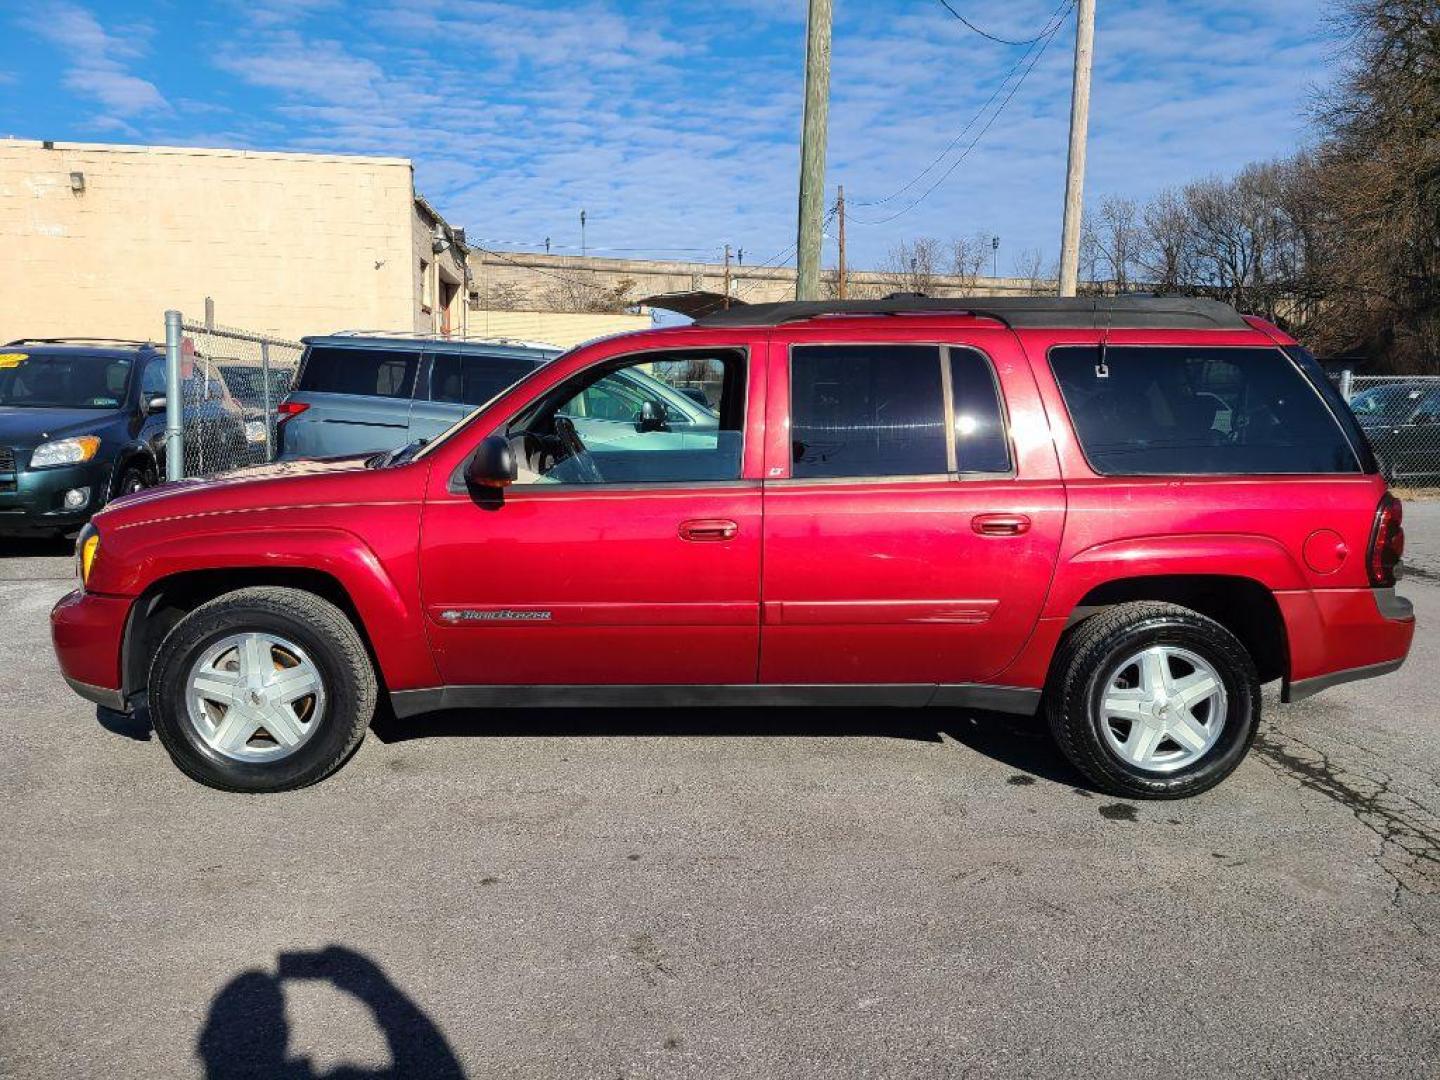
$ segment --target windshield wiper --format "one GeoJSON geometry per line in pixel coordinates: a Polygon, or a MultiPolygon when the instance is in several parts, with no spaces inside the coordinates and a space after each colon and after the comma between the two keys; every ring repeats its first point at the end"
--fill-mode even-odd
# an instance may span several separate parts
{"type": "Polygon", "coordinates": [[[429,440],[423,438],[412,441],[398,448],[366,460],[366,465],[370,468],[385,468],[404,463],[425,446],[429,440]]]}

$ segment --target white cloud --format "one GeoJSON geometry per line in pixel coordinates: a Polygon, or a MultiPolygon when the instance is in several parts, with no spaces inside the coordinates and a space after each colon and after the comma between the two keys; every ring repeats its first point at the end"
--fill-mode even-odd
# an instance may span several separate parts
{"type": "Polygon", "coordinates": [[[169,112],[169,104],[153,83],[131,72],[131,65],[144,56],[148,41],[148,28],[142,25],[126,27],[114,34],[106,30],[91,11],[74,3],[61,2],[48,5],[21,20],[26,28],[57,46],[69,61],[63,77],[64,86],[79,96],[91,98],[105,109],[109,120],[148,113],[169,112]]]}
{"type": "MultiPolygon", "coordinates": [[[[418,187],[473,235],[578,245],[578,211],[587,210],[591,247],[716,250],[729,241],[753,264],[792,245],[804,48],[804,0],[593,0],[545,5],[517,0],[455,0],[419,7],[386,0],[231,0],[229,18],[197,29],[185,62],[203,66],[174,110],[136,68],[146,40],[106,28],[72,1],[27,24],[67,51],[66,85],[83,86],[110,118],[141,128],[146,139],[404,155],[416,160],[418,187]],[[210,115],[196,97],[217,68],[227,82],[210,115]]],[[[1000,234],[1002,271],[1024,247],[1056,253],[1068,126],[1072,17],[993,127],[934,193],[889,225],[860,225],[903,208],[951,165],[978,126],[947,156],[942,152],[993,93],[1023,51],[986,42],[927,0],[837,5],[828,185],[845,184],[853,211],[850,245],[857,263],[878,263],[895,241],[915,235],[1000,234]],[[875,208],[861,205],[897,189],[938,156],[939,167],[900,198],[875,208]]],[[[1307,86],[1328,80],[1332,43],[1310,0],[1109,0],[1100,10],[1088,192],[1148,196],[1159,188],[1291,151],[1306,138],[1303,110],[1307,86]]],[[[1061,0],[966,0],[965,14],[993,34],[1024,38],[1042,26],[1061,0]]]]}

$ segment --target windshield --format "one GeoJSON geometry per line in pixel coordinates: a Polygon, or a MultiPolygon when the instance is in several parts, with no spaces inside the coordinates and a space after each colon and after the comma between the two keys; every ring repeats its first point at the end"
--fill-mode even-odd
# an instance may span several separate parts
{"type": "Polygon", "coordinates": [[[476,407],[449,427],[434,437],[405,461],[417,461],[427,457],[488,408],[496,400],[530,381],[549,367],[549,362],[537,367],[512,384],[500,390],[488,401],[476,407]]]}
{"type": "Polygon", "coordinates": [[[1350,398],[1351,409],[1359,419],[1371,419],[1389,422],[1398,422],[1404,419],[1422,396],[1422,390],[1404,385],[1371,388],[1350,398]]]}
{"type": "Polygon", "coordinates": [[[39,354],[11,352],[0,354],[0,406],[10,407],[116,409],[124,399],[133,359],[74,352],[59,354],[39,354]]]}

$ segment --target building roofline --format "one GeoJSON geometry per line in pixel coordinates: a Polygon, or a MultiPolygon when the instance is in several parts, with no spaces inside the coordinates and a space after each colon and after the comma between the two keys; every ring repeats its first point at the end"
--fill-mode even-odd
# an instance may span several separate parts
{"type": "Polygon", "coordinates": [[[394,166],[412,168],[412,161],[407,158],[325,153],[166,145],[98,143],[24,139],[0,139],[0,149],[9,146],[86,153],[149,154],[184,156],[227,157],[269,160],[342,162],[394,166]]]}

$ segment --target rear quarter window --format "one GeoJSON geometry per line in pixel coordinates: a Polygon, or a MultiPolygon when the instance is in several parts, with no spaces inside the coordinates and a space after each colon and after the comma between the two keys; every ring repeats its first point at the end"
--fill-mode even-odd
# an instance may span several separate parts
{"type": "Polygon", "coordinates": [[[534,369],[536,365],[535,361],[522,357],[489,355],[436,354],[432,362],[431,387],[431,401],[468,404],[476,406],[484,404],[534,369]]]}
{"type": "Polygon", "coordinates": [[[346,394],[408,399],[412,396],[419,359],[418,351],[367,348],[339,348],[319,346],[311,348],[305,359],[296,389],[302,391],[346,394]]]}
{"type": "Polygon", "coordinates": [[[1093,469],[1101,475],[1205,475],[1358,473],[1363,470],[1354,445],[1317,389],[1284,352],[1273,348],[1109,347],[1102,358],[1099,347],[1077,346],[1052,348],[1049,359],[1084,454],[1093,469]]]}

